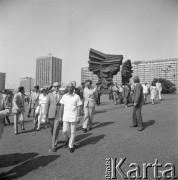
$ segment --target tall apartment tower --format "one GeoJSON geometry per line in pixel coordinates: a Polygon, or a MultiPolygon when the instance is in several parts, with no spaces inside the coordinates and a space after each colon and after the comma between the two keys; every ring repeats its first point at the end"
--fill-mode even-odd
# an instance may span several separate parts
{"type": "Polygon", "coordinates": [[[40,87],[40,88],[48,86],[51,86],[54,82],[58,82],[61,83],[62,75],[62,59],[60,59],[51,55],[47,56],[45,56],[37,58],[36,65],[36,85],[39,85],[40,87]]]}
{"type": "Polygon", "coordinates": [[[1,73],[0,71],[0,90],[4,90],[5,89],[5,85],[6,73],[1,73]]]}

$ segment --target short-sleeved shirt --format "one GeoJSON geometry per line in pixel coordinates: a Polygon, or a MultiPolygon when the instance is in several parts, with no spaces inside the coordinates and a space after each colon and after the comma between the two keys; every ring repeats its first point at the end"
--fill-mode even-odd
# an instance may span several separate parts
{"type": "Polygon", "coordinates": [[[143,93],[146,94],[148,93],[148,88],[149,90],[148,85],[143,84],[142,87],[143,85],[143,93]]]}
{"type": "Polygon", "coordinates": [[[82,103],[80,99],[79,95],[78,95],[74,93],[72,95],[68,93],[64,95],[63,96],[60,102],[60,103],[64,105],[63,121],[72,122],[76,122],[77,120],[77,110],[78,106],[82,105],[82,103]]]}

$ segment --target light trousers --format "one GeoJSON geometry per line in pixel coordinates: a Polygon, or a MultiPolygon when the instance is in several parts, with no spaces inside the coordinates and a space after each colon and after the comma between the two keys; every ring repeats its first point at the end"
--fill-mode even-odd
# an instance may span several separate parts
{"type": "Polygon", "coordinates": [[[95,108],[96,107],[90,107],[86,106],[88,107],[84,107],[84,115],[83,128],[86,129],[88,127],[92,127],[93,121],[93,116],[95,108]]]}
{"type": "Polygon", "coordinates": [[[63,132],[65,139],[65,141],[68,141],[69,139],[69,148],[73,148],[74,146],[75,140],[76,126],[76,122],[69,122],[63,121],[63,132]]]}
{"type": "Polygon", "coordinates": [[[161,97],[161,91],[158,91],[159,100],[163,99],[161,97]]]}
{"type": "Polygon", "coordinates": [[[24,128],[24,112],[19,113],[21,114],[17,113],[14,113],[14,131],[17,132],[18,132],[18,121],[20,120],[21,127],[24,128]]]}
{"type": "Polygon", "coordinates": [[[144,103],[148,102],[147,101],[147,98],[148,94],[147,93],[143,93],[144,97],[144,103]]]}

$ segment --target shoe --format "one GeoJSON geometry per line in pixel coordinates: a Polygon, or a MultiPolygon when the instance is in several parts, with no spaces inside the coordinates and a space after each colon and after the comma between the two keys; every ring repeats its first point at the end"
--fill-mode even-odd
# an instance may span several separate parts
{"type": "Polygon", "coordinates": [[[87,130],[88,131],[89,131],[93,129],[91,125],[87,130]]]}
{"type": "Polygon", "coordinates": [[[36,131],[40,131],[39,127],[38,129],[37,127],[36,131]]]}
{"type": "Polygon", "coordinates": [[[64,147],[67,148],[69,144],[69,138],[68,140],[64,142],[64,147]]]}
{"type": "Polygon", "coordinates": [[[127,108],[129,106],[124,106],[127,108]]]}
{"type": "Polygon", "coordinates": [[[74,148],[69,148],[70,153],[73,153],[74,152],[74,148]]]}
{"type": "Polygon", "coordinates": [[[133,126],[129,126],[132,127],[138,127],[138,125],[131,125],[133,126]]]}
{"type": "Polygon", "coordinates": [[[83,132],[86,133],[87,131],[87,129],[85,128],[83,128],[83,132]]]}
{"type": "Polygon", "coordinates": [[[139,127],[138,130],[139,131],[143,131],[145,129],[143,127],[139,127]]]}
{"type": "Polygon", "coordinates": [[[57,148],[52,148],[48,151],[51,152],[56,152],[57,150],[57,148]]]}
{"type": "Polygon", "coordinates": [[[19,134],[17,133],[19,132],[14,132],[15,135],[19,134]]]}

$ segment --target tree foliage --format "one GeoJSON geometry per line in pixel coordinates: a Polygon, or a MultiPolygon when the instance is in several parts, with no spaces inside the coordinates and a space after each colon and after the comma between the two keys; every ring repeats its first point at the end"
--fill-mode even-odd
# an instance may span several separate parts
{"type": "Polygon", "coordinates": [[[153,82],[155,82],[155,83],[159,81],[162,85],[162,93],[168,94],[172,94],[176,92],[177,89],[175,84],[170,81],[163,78],[158,78],[160,79],[155,78],[154,77],[153,82]]]}

